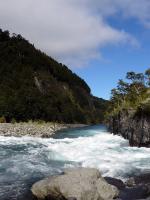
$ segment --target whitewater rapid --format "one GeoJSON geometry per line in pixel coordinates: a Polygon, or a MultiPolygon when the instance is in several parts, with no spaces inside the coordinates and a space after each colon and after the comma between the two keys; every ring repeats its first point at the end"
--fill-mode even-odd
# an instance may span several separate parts
{"type": "Polygon", "coordinates": [[[6,137],[0,136],[0,199],[2,200],[7,199],[6,196],[14,199],[20,195],[29,188],[35,181],[53,174],[61,173],[64,168],[81,166],[84,167],[91,167],[98,168],[101,172],[103,176],[109,176],[123,179],[141,173],[150,172],[150,149],[146,148],[129,147],[128,141],[119,136],[113,135],[107,132],[106,128],[102,126],[94,126],[85,128],[67,131],[60,133],[53,138],[45,139],[40,138],[24,137],[19,138],[13,137],[6,137]]]}

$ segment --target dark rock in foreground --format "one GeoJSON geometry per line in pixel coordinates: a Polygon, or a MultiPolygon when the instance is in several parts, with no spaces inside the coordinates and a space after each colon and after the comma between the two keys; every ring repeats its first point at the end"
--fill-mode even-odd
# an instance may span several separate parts
{"type": "Polygon", "coordinates": [[[149,198],[149,194],[148,187],[145,185],[136,185],[138,186],[129,187],[131,188],[126,187],[125,189],[121,191],[119,196],[120,198],[120,200],[132,200],[143,199],[147,199],[148,196],[149,198]]]}
{"type": "Polygon", "coordinates": [[[123,190],[126,186],[122,180],[110,177],[104,177],[107,182],[111,185],[113,185],[119,189],[119,190],[123,190]]]}
{"type": "Polygon", "coordinates": [[[105,181],[106,179],[108,183],[113,185],[117,187],[119,190],[119,198],[116,200],[149,200],[150,198],[150,174],[143,174],[141,175],[129,178],[126,182],[127,183],[123,183],[121,180],[109,177],[105,177],[105,181]]]}

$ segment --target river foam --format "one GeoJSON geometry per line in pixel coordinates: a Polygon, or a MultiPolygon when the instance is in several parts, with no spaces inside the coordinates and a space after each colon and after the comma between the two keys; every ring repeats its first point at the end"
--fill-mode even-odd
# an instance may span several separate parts
{"type": "Polygon", "coordinates": [[[0,198],[1,200],[5,199],[6,195],[14,199],[23,193],[22,191],[25,190],[31,186],[33,182],[52,174],[61,173],[64,168],[81,166],[98,168],[104,176],[110,176],[124,179],[130,176],[148,171],[150,171],[150,149],[146,148],[129,147],[128,141],[119,136],[108,133],[104,127],[100,126],[93,127],[89,127],[81,129],[67,131],[59,134],[53,138],[46,139],[27,137],[18,138],[14,137],[0,137],[0,198]]]}

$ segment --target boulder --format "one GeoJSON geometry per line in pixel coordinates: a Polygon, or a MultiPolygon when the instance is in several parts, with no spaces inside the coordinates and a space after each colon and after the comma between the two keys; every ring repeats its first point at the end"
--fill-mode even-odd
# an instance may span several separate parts
{"type": "Polygon", "coordinates": [[[31,190],[34,196],[39,200],[43,200],[47,199],[52,200],[110,200],[114,199],[118,196],[119,192],[117,188],[114,186],[108,184],[101,175],[99,171],[97,169],[89,168],[78,168],[76,169],[68,169],[64,171],[64,174],[56,176],[52,176],[46,179],[42,180],[38,182],[33,185],[31,190]]]}

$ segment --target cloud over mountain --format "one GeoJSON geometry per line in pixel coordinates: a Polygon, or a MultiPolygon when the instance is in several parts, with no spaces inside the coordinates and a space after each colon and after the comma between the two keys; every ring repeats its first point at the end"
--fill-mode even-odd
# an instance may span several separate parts
{"type": "Polygon", "coordinates": [[[99,58],[100,56],[100,49],[108,45],[125,43],[134,45],[138,44],[137,40],[130,34],[123,30],[119,30],[109,25],[107,21],[107,16],[112,16],[120,12],[122,13],[122,17],[127,18],[131,17],[135,18],[148,27],[150,15],[148,11],[150,7],[150,2],[146,0],[142,0],[146,3],[142,5],[140,0],[136,0],[132,1],[128,0],[103,0],[99,1],[85,0],[80,1],[78,0],[25,0],[15,0],[11,1],[7,0],[2,0],[0,8],[0,23],[3,29],[8,29],[12,32],[20,33],[25,37],[35,44],[35,46],[41,49],[51,56],[69,65],[78,66],[87,63],[92,59],[99,58]]]}

